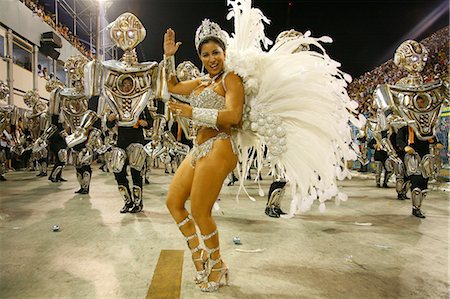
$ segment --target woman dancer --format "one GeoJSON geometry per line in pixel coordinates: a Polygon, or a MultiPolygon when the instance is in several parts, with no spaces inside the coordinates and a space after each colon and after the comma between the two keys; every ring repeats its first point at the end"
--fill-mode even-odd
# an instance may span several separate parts
{"type": "Polygon", "coordinates": [[[272,43],[264,34],[264,23],[270,22],[260,10],[251,7],[251,0],[229,0],[230,10],[227,18],[234,18],[235,32],[228,37],[217,24],[205,19],[196,33],[195,46],[208,75],[202,78],[179,83],[175,78],[174,55],[181,43],[175,43],[175,33],[170,29],[166,32],[164,46],[167,84],[170,92],[189,95],[190,105],[169,102],[169,107],[174,114],[192,119],[197,132],[193,150],[179,168],[168,192],[167,205],[192,250],[194,263],[198,271],[196,279],[203,291],[217,291],[223,277],[228,278],[228,270],[220,258],[217,228],[211,216],[211,209],[226,176],[237,164],[237,154],[243,165],[238,167],[240,178],[246,177],[250,168],[247,162],[255,150],[259,174],[266,161],[272,172],[278,168],[280,176],[290,184],[292,196],[289,218],[301,211],[308,211],[314,202],[319,201],[319,209],[325,209],[325,201],[333,197],[345,201],[346,195],[339,192],[336,181],[348,175],[346,161],[356,159],[349,127],[349,121],[360,128],[364,123],[362,117],[358,119],[352,115],[358,105],[348,97],[345,89],[351,78],[337,68],[341,65],[329,57],[320,43],[332,42],[330,37],[312,38],[309,32],[302,35],[288,33],[268,51],[263,51],[272,43]],[[195,222],[199,226],[208,255],[201,249],[195,228],[195,222]],[[296,48],[313,45],[318,48],[320,52],[305,50],[297,53],[296,48]],[[189,196],[191,200],[192,218],[183,206],[189,196]],[[231,139],[232,129],[242,122],[242,126],[231,139]],[[223,69],[226,52],[226,70],[233,70],[228,73],[223,69]],[[267,157],[263,155],[267,147],[267,157]]]}
{"type": "Polygon", "coordinates": [[[240,122],[242,117],[244,100],[244,90],[241,78],[231,72],[225,72],[224,65],[226,50],[226,39],[218,25],[205,19],[197,31],[195,39],[196,48],[201,61],[208,74],[204,77],[188,81],[178,82],[175,75],[174,56],[181,43],[175,41],[175,33],[172,29],[168,29],[164,38],[164,48],[168,90],[172,93],[189,96],[190,105],[177,102],[168,103],[170,110],[178,116],[191,118],[196,126],[196,137],[193,150],[185,159],[177,170],[170,186],[167,197],[167,206],[170,212],[188,243],[197,272],[195,280],[199,285],[202,291],[209,292],[217,291],[223,278],[228,282],[228,269],[220,257],[219,237],[216,224],[211,214],[212,207],[218,196],[225,178],[235,168],[237,161],[236,149],[232,139],[233,130],[240,122]],[[202,249],[195,228],[195,223],[199,227],[206,249],[202,249]],[[185,203],[189,197],[191,202],[191,214],[185,209],[185,203]]]}

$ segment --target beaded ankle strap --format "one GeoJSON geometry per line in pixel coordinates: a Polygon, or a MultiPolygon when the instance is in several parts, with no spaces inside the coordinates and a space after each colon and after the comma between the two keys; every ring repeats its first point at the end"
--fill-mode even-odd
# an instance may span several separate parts
{"type": "Polygon", "coordinates": [[[218,233],[218,232],[217,228],[216,230],[209,234],[205,235],[201,235],[201,236],[204,241],[209,239],[218,233]]]}
{"type": "Polygon", "coordinates": [[[195,246],[197,247],[192,248],[192,249],[188,246],[192,254],[193,254],[203,249],[202,248],[200,245],[195,246]]]}
{"type": "Polygon", "coordinates": [[[186,218],[180,222],[178,223],[177,224],[178,228],[180,228],[190,221],[191,219],[192,221],[192,217],[191,214],[188,214],[186,218]]]}
{"type": "Polygon", "coordinates": [[[211,259],[210,257],[208,266],[211,271],[220,271],[224,268],[225,268],[224,264],[223,263],[222,267],[218,268],[212,268],[216,265],[222,261],[222,260],[220,257],[216,259],[211,259]]]}

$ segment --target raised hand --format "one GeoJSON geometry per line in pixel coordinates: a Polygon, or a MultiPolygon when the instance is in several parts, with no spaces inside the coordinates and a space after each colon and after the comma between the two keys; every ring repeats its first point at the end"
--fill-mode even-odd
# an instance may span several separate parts
{"type": "Polygon", "coordinates": [[[164,45],[163,43],[164,51],[164,55],[169,56],[173,56],[177,51],[179,47],[182,43],[180,42],[175,42],[175,33],[173,29],[169,28],[164,35],[164,45]]]}

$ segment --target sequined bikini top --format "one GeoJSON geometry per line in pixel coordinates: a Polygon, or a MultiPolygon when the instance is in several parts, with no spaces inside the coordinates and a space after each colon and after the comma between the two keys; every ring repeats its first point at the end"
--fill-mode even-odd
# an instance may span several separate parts
{"type": "MultiPolygon", "coordinates": [[[[196,88],[190,93],[189,100],[192,107],[201,108],[217,109],[220,110],[225,108],[225,97],[221,95],[214,91],[219,83],[213,83],[203,89],[197,96],[195,93],[196,88]]],[[[222,80],[221,79],[222,85],[227,74],[225,73],[222,80]]],[[[225,85],[224,88],[225,90],[225,85]]]]}

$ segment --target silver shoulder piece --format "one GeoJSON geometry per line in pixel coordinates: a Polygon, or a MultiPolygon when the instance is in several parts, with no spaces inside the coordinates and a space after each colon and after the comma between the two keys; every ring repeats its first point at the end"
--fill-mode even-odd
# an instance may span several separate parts
{"type": "Polygon", "coordinates": [[[102,63],[97,60],[92,60],[85,65],[84,70],[84,83],[86,96],[88,99],[94,96],[99,96],[101,91],[102,69],[102,63]]]}
{"type": "Polygon", "coordinates": [[[381,109],[383,112],[387,110],[392,107],[393,102],[393,97],[389,87],[387,84],[381,84],[376,87],[374,94],[374,99],[379,109],[381,109]]]}
{"type": "Polygon", "coordinates": [[[153,121],[152,134],[151,138],[153,143],[155,144],[161,141],[161,137],[164,131],[166,123],[166,120],[164,116],[160,114],[155,114],[153,117],[153,121]]]}
{"type": "Polygon", "coordinates": [[[177,78],[181,81],[183,81],[192,80],[200,77],[201,75],[200,71],[192,62],[188,61],[184,61],[177,66],[176,71],[177,78]]]}

